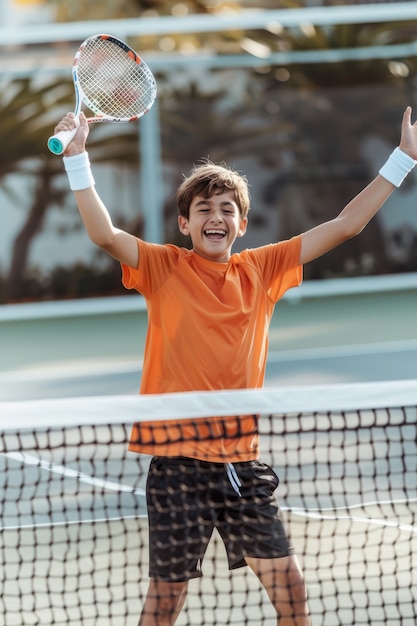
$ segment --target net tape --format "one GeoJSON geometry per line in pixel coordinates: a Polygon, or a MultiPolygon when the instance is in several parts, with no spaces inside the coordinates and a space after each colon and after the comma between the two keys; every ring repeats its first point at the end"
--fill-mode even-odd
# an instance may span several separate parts
{"type": "MultiPolygon", "coordinates": [[[[417,570],[417,452],[416,447],[417,381],[393,383],[238,391],[212,393],[170,394],[166,396],[78,398],[0,404],[2,431],[0,465],[2,573],[0,577],[0,608],[5,626],[41,624],[109,625],[136,624],[148,583],[145,487],[149,457],[126,452],[132,422],[140,416],[161,419],[181,415],[198,415],[202,420],[210,414],[260,413],[261,459],[271,465],[280,477],[279,496],[306,580],[313,623],[328,626],[339,624],[387,624],[414,625],[417,612],[416,574],[417,570]]],[[[215,537],[203,564],[203,578],[191,582],[188,600],[178,624],[276,624],[276,616],[258,582],[247,567],[229,574],[222,543],[215,537]]]]}

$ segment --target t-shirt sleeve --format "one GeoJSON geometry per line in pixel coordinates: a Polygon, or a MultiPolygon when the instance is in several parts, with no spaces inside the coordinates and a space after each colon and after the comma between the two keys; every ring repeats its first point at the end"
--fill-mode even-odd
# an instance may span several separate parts
{"type": "Polygon", "coordinates": [[[303,268],[299,261],[301,245],[301,234],[291,239],[245,251],[248,255],[256,267],[263,281],[266,291],[273,302],[277,302],[287,290],[300,285],[303,279],[303,268]]]}
{"type": "Polygon", "coordinates": [[[145,297],[149,297],[157,291],[165,282],[178,262],[180,254],[180,249],[175,246],[149,243],[137,238],[139,250],[139,262],[138,267],[134,268],[121,263],[122,277],[122,283],[126,289],[133,289],[139,292],[145,297]]]}

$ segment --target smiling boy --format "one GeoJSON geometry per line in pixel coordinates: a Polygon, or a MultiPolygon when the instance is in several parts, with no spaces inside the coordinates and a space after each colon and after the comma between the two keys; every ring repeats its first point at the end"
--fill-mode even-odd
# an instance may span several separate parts
{"type": "MultiPolygon", "coordinates": [[[[411,110],[408,106],[403,117],[400,143],[374,180],[344,208],[337,217],[291,239],[232,254],[233,242],[246,233],[250,203],[246,178],[228,168],[207,162],[193,169],[177,191],[179,230],[192,239],[192,249],[147,243],[115,227],[95,189],[85,145],[89,128],[82,113],[78,132],[65,153],[64,162],[82,219],[91,240],[121,263],[123,284],[142,293],[147,303],[149,320],[140,393],[161,393],[203,390],[257,388],[263,386],[268,346],[268,329],[275,304],[286,291],[302,282],[302,266],[360,232],[415,165],[417,157],[417,126],[411,123],[411,110]]],[[[153,455],[148,475],[147,492],[150,539],[150,583],[139,626],[173,626],[184,604],[189,579],[201,576],[201,564],[214,527],[219,531],[225,545],[230,569],[250,565],[269,595],[280,626],[311,626],[303,576],[274,492],[279,482],[274,470],[259,460],[259,446],[256,415],[227,418],[219,416],[203,421],[188,419],[175,424],[134,424],[129,449],[153,455]]],[[[57,125],[55,132],[75,128],[74,116],[70,113],[57,125]]]]}

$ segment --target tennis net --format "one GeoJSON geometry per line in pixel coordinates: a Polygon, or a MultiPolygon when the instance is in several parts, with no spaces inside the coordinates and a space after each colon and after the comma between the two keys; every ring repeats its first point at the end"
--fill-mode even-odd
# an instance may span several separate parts
{"type": "MultiPolygon", "coordinates": [[[[391,382],[273,389],[169,394],[161,396],[109,396],[0,403],[1,442],[0,447],[1,546],[0,607],[4,626],[27,626],[37,624],[70,624],[74,626],[136,626],[148,585],[148,539],[145,488],[150,456],[127,451],[133,421],[177,420],[193,417],[203,420],[211,416],[259,415],[261,459],[273,467],[281,480],[277,491],[306,581],[313,625],[327,626],[369,624],[415,626],[417,613],[417,381],[391,382]]],[[[276,615],[256,577],[245,567],[229,573],[222,541],[214,535],[202,566],[203,577],[191,581],[187,601],[177,623],[181,625],[276,625],[276,615]]]]}

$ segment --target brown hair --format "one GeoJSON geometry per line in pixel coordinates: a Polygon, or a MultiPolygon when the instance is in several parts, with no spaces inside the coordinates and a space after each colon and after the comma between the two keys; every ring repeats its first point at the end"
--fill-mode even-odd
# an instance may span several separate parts
{"type": "Polygon", "coordinates": [[[215,164],[208,160],[202,163],[194,166],[189,176],[184,179],[177,192],[177,205],[179,214],[189,220],[189,208],[194,197],[198,195],[207,198],[229,191],[233,191],[236,203],[237,203],[241,217],[246,219],[250,206],[250,198],[247,178],[236,171],[234,171],[224,163],[220,164],[215,164]]]}

